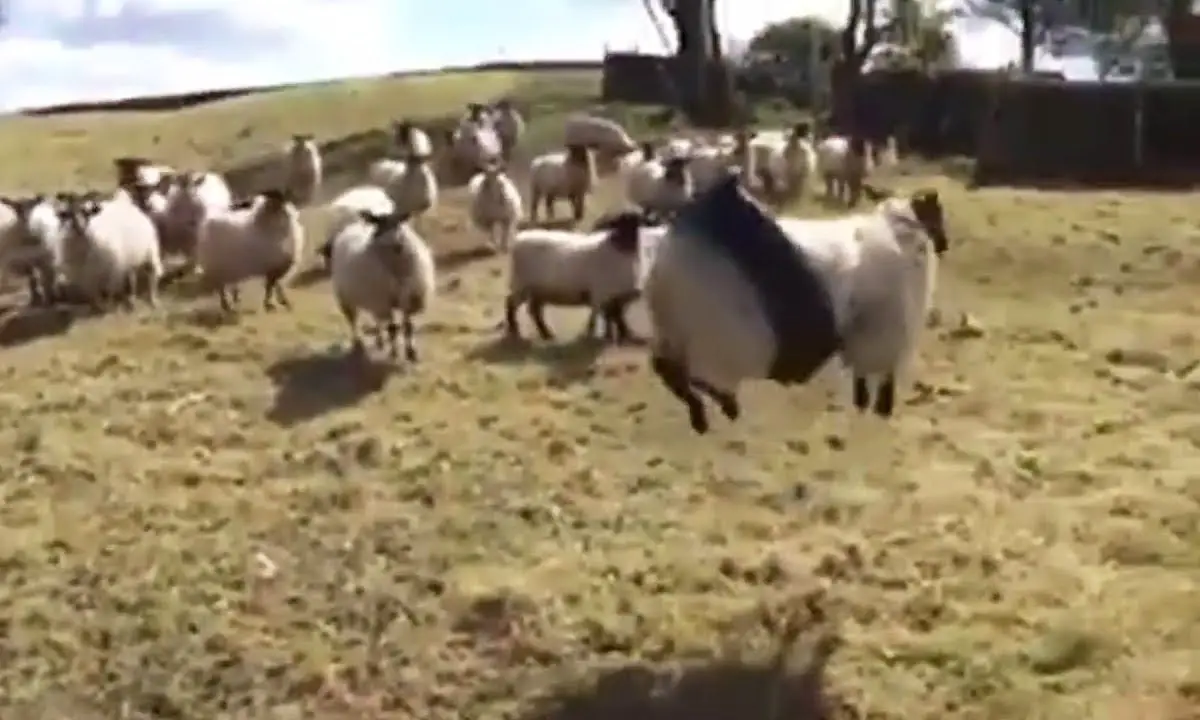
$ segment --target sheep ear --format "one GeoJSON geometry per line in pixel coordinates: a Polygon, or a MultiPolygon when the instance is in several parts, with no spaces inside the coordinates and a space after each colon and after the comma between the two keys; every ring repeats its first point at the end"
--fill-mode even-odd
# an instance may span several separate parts
{"type": "Polygon", "coordinates": [[[894,196],[894,191],[887,189],[881,189],[864,183],[862,187],[863,194],[872,202],[879,202],[885,200],[894,196]]]}

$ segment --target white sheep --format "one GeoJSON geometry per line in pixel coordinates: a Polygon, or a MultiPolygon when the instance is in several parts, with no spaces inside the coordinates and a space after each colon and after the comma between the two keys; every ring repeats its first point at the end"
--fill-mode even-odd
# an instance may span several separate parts
{"type": "Polygon", "coordinates": [[[783,220],[777,224],[729,178],[701,196],[683,212],[660,242],[645,279],[644,294],[653,331],[651,366],[663,385],[687,407],[693,431],[704,434],[710,426],[699,392],[713,399],[731,421],[741,414],[736,392],[743,379],[764,378],[786,385],[806,382],[838,351],[854,376],[854,403],[861,411],[871,406],[868,379],[880,378],[873,412],[886,418],[894,412],[896,375],[911,355],[924,321],[937,255],[947,250],[941,206],[935,191],[920,191],[907,200],[888,198],[872,213],[825,220],[783,220]]]}
{"type": "Polygon", "coordinates": [[[586,210],[586,198],[596,184],[596,170],[594,154],[587,147],[580,145],[570,145],[564,150],[541,155],[533,160],[530,167],[530,217],[533,222],[537,221],[539,203],[544,203],[547,219],[554,219],[555,205],[559,199],[566,199],[572,205],[572,217],[577,222],[583,218],[586,210]]]}
{"type": "Polygon", "coordinates": [[[172,184],[177,173],[173,167],[154,163],[147,158],[132,156],[124,156],[114,159],[113,163],[116,171],[116,178],[118,187],[131,188],[136,187],[151,188],[166,193],[172,184]]]}
{"type": "Polygon", "coordinates": [[[865,142],[861,137],[851,137],[836,135],[822,139],[816,147],[817,171],[825,186],[826,198],[843,202],[852,207],[857,204],[862,188],[864,180],[869,173],[873,164],[865,142]]]}
{"type": "Polygon", "coordinates": [[[163,255],[178,254],[185,258],[188,267],[193,267],[200,226],[208,215],[228,210],[233,204],[232,192],[223,178],[216,172],[185,172],[177,175],[175,184],[165,200],[165,205],[159,225],[161,246],[163,255]]]}
{"type": "Polygon", "coordinates": [[[240,299],[238,284],[253,277],[261,277],[264,281],[264,296],[262,305],[265,310],[274,310],[276,297],[285,308],[291,306],[281,283],[303,254],[304,229],[299,220],[299,210],[284,190],[272,189],[264,192],[246,202],[237,204],[225,211],[210,214],[201,224],[196,253],[196,260],[206,282],[217,292],[222,310],[231,312],[240,299]]]}
{"type": "Polygon", "coordinates": [[[523,216],[522,199],[516,185],[500,165],[494,163],[473,177],[467,185],[470,198],[470,217],[473,224],[478,230],[487,233],[490,246],[502,250],[507,250],[523,216]]]}
{"type": "Polygon", "coordinates": [[[396,210],[414,219],[418,218],[435,207],[437,203],[439,191],[436,175],[424,157],[410,155],[402,161],[382,159],[372,163],[368,170],[368,181],[385,190],[395,206],[396,210]]]}
{"type": "Polygon", "coordinates": [[[393,139],[400,152],[402,157],[411,156],[428,159],[433,156],[433,149],[431,141],[427,133],[415,125],[412,121],[406,119],[395,122],[392,127],[393,139]]]}
{"type": "Polygon", "coordinates": [[[402,331],[406,359],[411,363],[419,360],[414,338],[413,317],[428,309],[435,292],[435,264],[430,249],[406,220],[404,213],[382,215],[363,210],[358,220],[343,227],[331,240],[332,286],[337,303],[350,328],[355,352],[365,353],[357,320],[360,311],[365,311],[376,319],[376,342],[382,345],[385,330],[391,358],[399,357],[398,339],[402,331]],[[398,324],[395,317],[397,310],[402,314],[398,324]]]}
{"type": "Polygon", "coordinates": [[[380,217],[391,215],[395,209],[395,205],[383,189],[374,185],[364,185],[351,188],[343,192],[329,204],[329,218],[326,230],[326,242],[321,245],[318,252],[328,266],[331,261],[333,238],[347,226],[360,220],[363,213],[367,212],[380,217]]]}
{"type": "Polygon", "coordinates": [[[498,101],[495,106],[493,114],[494,125],[502,146],[502,154],[505,161],[511,160],[512,154],[519,143],[525,131],[525,121],[519,111],[512,105],[510,100],[506,98],[498,101]]]}
{"type": "Polygon", "coordinates": [[[163,272],[156,228],[148,215],[135,205],[128,194],[119,191],[111,199],[99,202],[91,197],[65,197],[57,210],[62,229],[62,263],[66,280],[98,310],[107,300],[121,297],[130,309],[140,286],[145,292],[148,304],[156,306],[158,284],[163,272]]]}
{"type": "Polygon", "coordinates": [[[42,195],[22,198],[0,198],[0,263],[4,270],[27,278],[31,305],[48,305],[57,297],[57,277],[62,248],[61,227],[55,205],[42,195]]]}
{"type": "Polygon", "coordinates": [[[606,321],[606,338],[618,341],[634,340],[625,318],[626,308],[638,297],[642,273],[640,248],[645,220],[638,214],[627,212],[609,217],[591,233],[535,228],[518,232],[510,249],[509,292],[505,301],[505,325],[510,336],[517,337],[521,334],[515,312],[523,305],[527,305],[527,312],[543,340],[554,340],[554,335],[544,319],[545,306],[585,306],[591,309],[585,333],[594,334],[596,320],[606,321]]]}
{"type": "Polygon", "coordinates": [[[320,150],[312,134],[294,134],[285,152],[283,186],[295,205],[306,205],[315,201],[323,181],[323,162],[320,150]]]}

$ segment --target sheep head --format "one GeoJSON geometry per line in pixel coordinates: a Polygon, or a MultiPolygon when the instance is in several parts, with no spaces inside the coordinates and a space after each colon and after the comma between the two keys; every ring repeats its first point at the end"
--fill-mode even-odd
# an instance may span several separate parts
{"type": "Polygon", "coordinates": [[[314,141],[315,137],[311,134],[305,133],[292,134],[292,144],[297,147],[302,147],[314,141]]]}
{"type": "Polygon", "coordinates": [[[117,185],[121,187],[130,187],[137,184],[141,178],[140,170],[145,167],[152,164],[149,160],[141,157],[124,156],[113,159],[113,164],[116,174],[117,185]]]}
{"type": "Polygon", "coordinates": [[[789,139],[794,140],[798,140],[807,139],[811,136],[812,132],[810,123],[806,121],[799,121],[793,125],[789,139]]]}
{"type": "Polygon", "coordinates": [[[642,160],[646,162],[654,160],[655,156],[655,143],[648,141],[644,141],[640,143],[640,148],[642,155],[642,160]]]}
{"type": "Polygon", "coordinates": [[[686,178],[686,171],[690,162],[690,158],[675,156],[666,160],[664,164],[664,179],[677,184],[682,184],[686,178]]]}
{"type": "Polygon", "coordinates": [[[942,256],[948,249],[949,243],[945,228],[944,211],[938,193],[932,189],[920,189],[911,196],[909,203],[913,214],[932,240],[934,249],[937,255],[942,256]]]}
{"type": "Polygon", "coordinates": [[[58,208],[58,216],[70,234],[75,236],[82,235],[86,230],[89,220],[97,215],[101,211],[100,202],[88,195],[66,195],[64,204],[58,208]]]}
{"type": "Polygon", "coordinates": [[[369,211],[361,211],[358,217],[372,227],[370,246],[379,258],[381,263],[397,276],[402,276],[408,273],[412,265],[412,255],[405,240],[406,224],[412,214],[407,211],[399,211],[388,214],[380,214],[369,211]]]}
{"type": "Polygon", "coordinates": [[[636,254],[640,244],[640,232],[642,228],[651,225],[651,220],[649,216],[635,211],[625,211],[607,216],[598,220],[594,226],[594,231],[607,231],[606,242],[620,253],[625,254],[636,254]]]}
{"type": "Polygon", "coordinates": [[[569,164],[586,167],[590,166],[592,159],[591,153],[589,149],[586,145],[578,144],[566,145],[567,160],[569,164]]]}
{"type": "Polygon", "coordinates": [[[37,206],[45,202],[46,196],[39,194],[31,196],[15,198],[0,198],[0,202],[9,206],[14,212],[20,222],[26,223],[33,209],[37,206]]]}

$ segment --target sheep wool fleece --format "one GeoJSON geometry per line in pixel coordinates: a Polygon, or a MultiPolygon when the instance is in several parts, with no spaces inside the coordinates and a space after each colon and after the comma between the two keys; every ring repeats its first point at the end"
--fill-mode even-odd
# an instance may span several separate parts
{"type": "Polygon", "coordinates": [[[676,216],[673,229],[701,242],[706,242],[730,260],[755,289],[776,339],[776,352],[767,378],[783,385],[806,383],[841,348],[842,342],[830,290],[820,273],[770,216],[742,193],[735,177],[729,176],[696,197],[676,216]]]}

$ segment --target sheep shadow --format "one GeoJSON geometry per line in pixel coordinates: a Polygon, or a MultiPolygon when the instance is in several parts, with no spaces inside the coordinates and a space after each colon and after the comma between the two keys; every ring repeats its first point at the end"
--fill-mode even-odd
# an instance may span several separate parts
{"type": "Polygon", "coordinates": [[[40,339],[65,334],[75,322],[75,314],[70,308],[59,306],[52,307],[17,307],[0,310],[0,347],[13,347],[29,343],[40,339]]]}
{"type": "Polygon", "coordinates": [[[220,308],[218,304],[202,305],[189,308],[178,315],[184,323],[200,329],[210,331],[238,325],[241,319],[241,312],[227,312],[220,308]]]}
{"type": "Polygon", "coordinates": [[[331,274],[326,266],[322,263],[317,262],[297,272],[292,278],[289,284],[292,287],[302,288],[314,285],[329,278],[331,274]]]}
{"type": "Polygon", "coordinates": [[[561,383],[584,382],[592,376],[596,363],[607,346],[603,341],[581,335],[565,342],[535,342],[525,338],[516,338],[503,334],[479,344],[467,353],[467,359],[496,365],[521,365],[532,361],[542,365],[550,371],[551,381],[561,383]]]}
{"type": "Polygon", "coordinates": [[[316,418],[326,413],[355,404],[384,388],[393,369],[391,365],[342,348],[332,347],[323,351],[285,358],[270,365],[266,371],[276,390],[273,403],[267,414],[267,419],[275,424],[288,427],[316,418]]]}
{"type": "Polygon", "coordinates": [[[820,648],[812,651],[811,658],[799,668],[789,669],[775,662],[720,661],[677,668],[658,668],[641,664],[633,664],[604,671],[585,685],[553,691],[536,703],[532,711],[522,716],[521,720],[685,720],[744,720],[748,718],[787,718],[791,720],[845,720],[862,717],[861,711],[832,689],[825,675],[828,652],[820,648]]]}
{"type": "Polygon", "coordinates": [[[523,219],[518,226],[518,230],[537,229],[566,230],[573,230],[580,224],[569,218],[559,218],[549,219],[543,218],[537,221],[533,221],[528,219],[523,219]]]}

